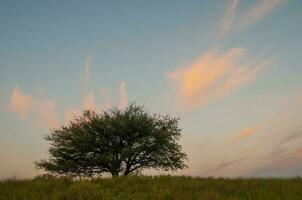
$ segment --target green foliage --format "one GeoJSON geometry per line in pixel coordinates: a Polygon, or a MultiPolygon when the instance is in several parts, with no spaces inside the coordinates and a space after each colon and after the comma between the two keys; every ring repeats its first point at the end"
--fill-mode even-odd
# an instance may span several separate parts
{"type": "Polygon", "coordinates": [[[186,160],[186,154],[181,151],[181,147],[178,143],[181,131],[178,125],[179,119],[168,116],[164,116],[147,113],[142,106],[131,104],[125,110],[121,110],[114,108],[99,114],[91,111],[85,111],[82,116],[70,122],[67,126],[63,126],[55,130],[46,138],[50,143],[51,146],[49,152],[51,156],[49,160],[43,160],[36,163],[37,167],[45,170],[51,173],[58,174],[80,176],[97,176],[103,173],[111,173],[114,177],[120,174],[127,175],[137,170],[141,170],[145,168],[151,168],[167,170],[175,170],[185,168],[184,160],[186,160]]]}
{"type": "Polygon", "coordinates": [[[143,177],[133,176],[114,178],[80,179],[76,180],[64,177],[56,178],[48,176],[32,179],[34,180],[8,180],[0,182],[0,200],[22,200],[62,200],[79,200],[83,199],[114,200],[120,199],[125,200],[197,200],[201,199],[212,200],[282,200],[301,200],[302,194],[302,178],[280,179],[226,179],[179,177],[166,176],[150,177],[143,177]]]}

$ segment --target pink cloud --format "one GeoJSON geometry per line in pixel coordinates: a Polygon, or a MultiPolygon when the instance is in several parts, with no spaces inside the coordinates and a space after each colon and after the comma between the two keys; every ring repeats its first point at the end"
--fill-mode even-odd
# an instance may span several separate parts
{"type": "Polygon", "coordinates": [[[100,94],[102,98],[103,102],[104,102],[102,107],[105,109],[107,109],[111,108],[113,103],[112,102],[110,95],[109,95],[107,90],[103,89],[100,89],[100,94]]]}
{"type": "Polygon", "coordinates": [[[94,95],[92,91],[91,91],[84,96],[83,108],[86,110],[97,110],[97,107],[95,102],[94,95]]]}
{"type": "Polygon", "coordinates": [[[231,142],[235,142],[246,138],[250,137],[258,132],[261,128],[261,126],[259,125],[258,125],[251,127],[247,128],[244,130],[236,134],[235,134],[231,140],[231,142]]]}
{"type": "Polygon", "coordinates": [[[75,107],[71,108],[70,108],[66,110],[65,115],[65,122],[68,122],[73,120],[77,117],[81,115],[81,113],[80,109],[79,109],[75,107]]]}
{"type": "Polygon", "coordinates": [[[10,110],[19,114],[20,116],[25,118],[34,117],[35,122],[34,123],[39,126],[42,127],[53,128],[58,127],[59,123],[55,110],[56,106],[55,102],[50,100],[37,100],[32,97],[34,96],[29,95],[25,95],[19,88],[17,84],[16,84],[14,88],[11,96],[10,105],[10,110]],[[28,115],[31,113],[31,116],[28,115]]]}
{"type": "Polygon", "coordinates": [[[22,117],[27,117],[29,114],[31,107],[32,109],[33,104],[33,100],[32,96],[28,95],[25,95],[19,88],[17,84],[16,83],[12,93],[10,101],[10,110],[17,113],[22,117]]]}
{"type": "Polygon", "coordinates": [[[45,100],[47,101],[43,101],[37,102],[37,106],[38,108],[37,113],[39,124],[40,126],[50,128],[58,128],[60,124],[56,114],[56,106],[55,102],[50,100],[45,100]]]}
{"type": "Polygon", "coordinates": [[[207,51],[191,65],[188,67],[176,70],[167,74],[167,78],[178,81],[178,93],[184,100],[185,104],[191,108],[195,108],[209,104],[222,99],[235,90],[254,80],[259,72],[265,67],[270,64],[271,59],[266,59],[259,62],[247,62],[245,58],[246,50],[239,48],[234,48],[225,52],[221,52],[214,49],[211,49],[207,51]]]}
{"type": "Polygon", "coordinates": [[[128,99],[126,89],[126,82],[122,81],[121,80],[120,87],[120,103],[119,107],[122,109],[125,109],[128,103],[128,99]]]}

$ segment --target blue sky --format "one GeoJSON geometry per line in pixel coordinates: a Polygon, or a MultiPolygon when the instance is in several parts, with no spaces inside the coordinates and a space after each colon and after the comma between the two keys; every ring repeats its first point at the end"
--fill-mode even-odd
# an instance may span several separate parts
{"type": "Polygon", "coordinates": [[[189,157],[189,168],[177,173],[202,176],[282,176],[301,175],[302,151],[301,141],[302,137],[301,115],[302,95],[302,68],[300,59],[302,55],[301,38],[302,2],[297,0],[260,0],[254,1],[240,0],[218,1],[0,1],[0,123],[0,177],[31,177],[38,172],[34,170],[33,161],[47,157],[48,144],[42,138],[50,129],[64,123],[84,109],[94,109],[100,111],[114,105],[122,108],[129,102],[134,101],[145,105],[148,110],[181,117],[181,126],[183,130],[181,142],[189,157]]]}

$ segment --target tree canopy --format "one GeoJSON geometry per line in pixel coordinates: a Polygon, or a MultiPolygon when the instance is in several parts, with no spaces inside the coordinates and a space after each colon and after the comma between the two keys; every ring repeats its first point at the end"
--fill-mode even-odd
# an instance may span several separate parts
{"type": "Polygon", "coordinates": [[[175,170],[187,167],[184,162],[187,158],[186,154],[181,151],[181,146],[178,142],[181,135],[181,130],[179,127],[179,118],[175,118],[168,115],[150,114],[142,107],[135,104],[131,104],[123,110],[114,108],[98,113],[94,111],[84,111],[82,115],[69,122],[68,124],[52,131],[46,138],[50,143],[49,152],[50,156],[48,160],[42,160],[36,163],[37,167],[46,171],[54,174],[82,176],[90,176],[99,175],[103,173],[110,173],[114,176],[127,175],[133,171],[147,168],[151,168],[165,170],[175,170]]]}

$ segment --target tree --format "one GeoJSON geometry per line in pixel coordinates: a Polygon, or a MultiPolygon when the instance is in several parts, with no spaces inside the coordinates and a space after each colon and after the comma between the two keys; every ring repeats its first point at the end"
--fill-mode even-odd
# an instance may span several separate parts
{"type": "Polygon", "coordinates": [[[103,173],[110,173],[114,176],[127,175],[133,171],[148,168],[167,170],[175,170],[187,167],[184,162],[187,158],[185,153],[181,152],[181,145],[177,144],[181,134],[181,130],[178,126],[179,118],[175,118],[168,115],[149,114],[142,106],[138,106],[134,104],[130,104],[126,109],[122,110],[114,108],[98,113],[94,111],[84,111],[82,116],[76,118],[66,125],[52,131],[50,135],[46,136],[46,140],[50,141],[50,149],[49,147],[50,158],[36,163],[37,168],[43,169],[51,173],[64,175],[87,176],[92,176],[99,175],[103,173]]]}

